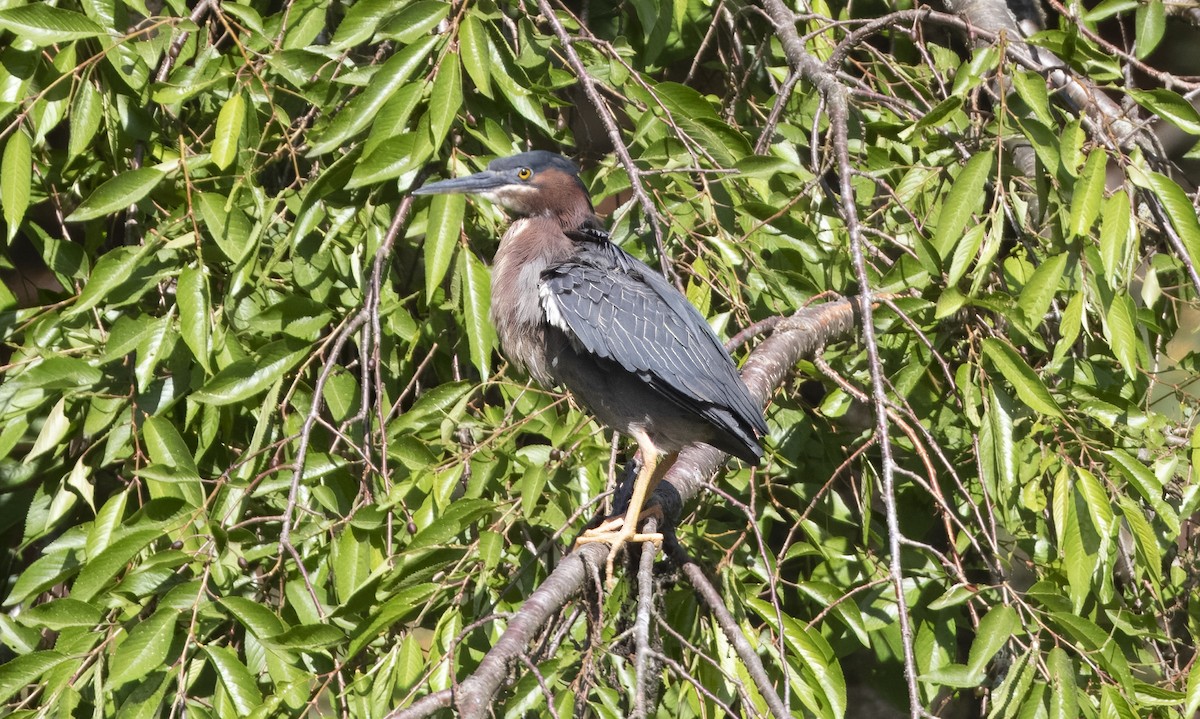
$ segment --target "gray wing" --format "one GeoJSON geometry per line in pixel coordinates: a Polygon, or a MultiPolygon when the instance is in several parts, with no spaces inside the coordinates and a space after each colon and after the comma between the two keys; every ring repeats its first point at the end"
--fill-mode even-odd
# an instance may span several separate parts
{"type": "Polygon", "coordinates": [[[613,362],[644,379],[650,389],[709,421],[714,427],[737,436],[747,447],[759,452],[757,437],[767,433],[761,409],[749,394],[727,352],[698,311],[654,270],[609,242],[581,243],[581,251],[570,261],[544,270],[540,287],[541,302],[547,321],[562,330],[577,348],[613,362]]]}

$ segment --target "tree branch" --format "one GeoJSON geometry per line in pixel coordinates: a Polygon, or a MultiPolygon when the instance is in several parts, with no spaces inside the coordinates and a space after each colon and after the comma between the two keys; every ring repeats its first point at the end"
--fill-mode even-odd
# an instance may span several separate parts
{"type": "MultiPolygon", "coordinates": [[[[505,682],[510,664],[522,654],[544,624],[584,587],[593,572],[588,569],[603,566],[609,550],[607,543],[589,543],[566,556],[513,616],[500,638],[484,657],[475,671],[460,683],[456,690],[444,690],[423,697],[408,707],[391,712],[387,719],[420,719],[452,704],[464,719],[486,717],[495,695],[505,682]]],[[[854,303],[845,299],[801,310],[780,323],[776,331],[751,354],[742,370],[742,377],[755,399],[764,404],[789,374],[797,361],[829,343],[852,337],[855,323],[854,303]]],[[[705,481],[723,465],[728,455],[707,445],[692,445],[683,450],[654,495],[654,499],[664,510],[664,526],[674,526],[682,515],[684,504],[697,495],[705,481]]]]}
{"type": "Polygon", "coordinates": [[[859,311],[862,315],[861,330],[868,357],[877,437],[881,455],[881,497],[885,506],[888,529],[891,580],[895,591],[904,655],[904,672],[908,690],[910,715],[916,719],[924,714],[920,701],[911,623],[904,594],[903,570],[901,560],[901,535],[894,491],[895,464],[892,455],[885,381],[874,333],[870,282],[863,253],[864,242],[852,183],[853,171],[849,156],[848,124],[849,120],[848,93],[835,74],[807,52],[796,30],[794,14],[779,0],[764,0],[764,6],[774,25],[788,64],[792,71],[816,87],[824,99],[840,185],[837,197],[849,236],[851,256],[859,284],[859,311]]]}

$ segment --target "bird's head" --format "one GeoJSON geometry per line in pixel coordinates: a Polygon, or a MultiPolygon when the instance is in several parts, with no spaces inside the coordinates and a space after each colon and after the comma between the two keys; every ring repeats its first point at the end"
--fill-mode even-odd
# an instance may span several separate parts
{"type": "Polygon", "coordinates": [[[578,174],[578,168],[569,159],[557,154],[541,150],[526,152],[492,161],[486,170],[472,175],[427,184],[413,191],[417,195],[461,193],[478,195],[499,204],[515,214],[528,217],[547,216],[559,218],[565,225],[576,226],[593,213],[591,202],[578,174]]]}

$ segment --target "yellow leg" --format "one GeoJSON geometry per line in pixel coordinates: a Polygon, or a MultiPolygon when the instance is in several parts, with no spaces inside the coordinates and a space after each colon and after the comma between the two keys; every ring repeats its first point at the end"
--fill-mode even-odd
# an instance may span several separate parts
{"type": "MultiPolygon", "coordinates": [[[[636,479],[631,499],[625,516],[608,519],[600,525],[583,533],[576,542],[576,547],[590,543],[602,542],[610,544],[611,548],[606,562],[607,584],[610,590],[615,583],[613,567],[615,558],[626,543],[652,542],[657,546],[661,545],[663,537],[662,533],[637,533],[637,527],[643,514],[642,507],[662,479],[671,462],[660,463],[658,452],[645,433],[638,433],[634,435],[638,441],[642,454],[643,465],[636,479]]],[[[661,512],[655,508],[654,513],[661,517],[661,512]]]]}

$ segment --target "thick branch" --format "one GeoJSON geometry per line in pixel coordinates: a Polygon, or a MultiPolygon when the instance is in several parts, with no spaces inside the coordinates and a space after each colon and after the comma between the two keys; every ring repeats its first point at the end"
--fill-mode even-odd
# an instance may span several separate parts
{"type": "MultiPolygon", "coordinates": [[[[584,587],[590,574],[588,568],[603,566],[609,550],[607,543],[589,543],[566,556],[512,618],[501,637],[485,656],[476,670],[452,691],[445,690],[424,697],[406,708],[393,711],[388,719],[418,719],[453,704],[463,718],[468,719],[486,716],[495,695],[505,682],[510,664],[522,655],[541,627],[584,587]]],[[[854,305],[849,299],[801,310],[781,323],[774,333],[753,352],[743,367],[742,376],[753,396],[764,404],[788,375],[797,361],[827,344],[852,337],[854,328],[854,305]]],[[[706,445],[694,445],[682,451],[653,498],[663,507],[667,525],[673,524],[682,514],[683,505],[700,491],[703,483],[723,465],[728,455],[706,445]]]]}

